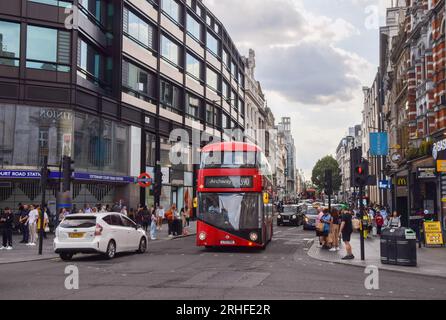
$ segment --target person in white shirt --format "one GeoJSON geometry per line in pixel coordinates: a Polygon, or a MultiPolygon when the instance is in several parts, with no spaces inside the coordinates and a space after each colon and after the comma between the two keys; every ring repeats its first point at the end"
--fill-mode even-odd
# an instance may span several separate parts
{"type": "Polygon", "coordinates": [[[39,213],[37,209],[37,208],[32,205],[31,204],[30,209],[28,222],[29,234],[29,241],[27,245],[31,246],[35,246],[36,245],[37,237],[37,222],[39,217],[39,213]]]}
{"type": "Polygon", "coordinates": [[[163,206],[159,206],[157,210],[158,224],[158,230],[162,230],[163,221],[165,217],[165,212],[163,206]]]}

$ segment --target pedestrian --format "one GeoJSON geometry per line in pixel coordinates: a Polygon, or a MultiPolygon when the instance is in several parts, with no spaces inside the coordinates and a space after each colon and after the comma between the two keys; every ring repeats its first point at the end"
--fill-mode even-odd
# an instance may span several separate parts
{"type": "Polygon", "coordinates": [[[175,214],[174,211],[176,211],[176,205],[174,204],[172,204],[170,208],[166,211],[165,216],[167,220],[168,226],[168,236],[171,237],[172,237],[174,233],[173,230],[174,215],[175,214]]]}
{"type": "Polygon", "coordinates": [[[46,238],[46,232],[50,231],[49,230],[48,228],[49,222],[49,218],[47,212],[46,207],[40,207],[38,208],[38,212],[37,227],[36,232],[38,236],[37,235],[37,239],[40,234],[41,230],[41,225],[42,227],[43,239],[44,238],[46,238]],[[43,212],[43,227],[42,225],[41,216],[42,210],[43,212]]]}
{"type": "Polygon", "coordinates": [[[7,207],[2,214],[0,218],[0,223],[2,231],[3,240],[3,244],[1,248],[0,249],[12,250],[12,231],[13,226],[14,216],[11,209],[7,207]]]}
{"type": "Polygon", "coordinates": [[[128,216],[128,214],[127,207],[125,206],[123,206],[120,213],[126,216],[128,216]]]}
{"type": "Polygon", "coordinates": [[[192,209],[189,209],[186,205],[186,212],[185,216],[186,220],[186,227],[189,227],[190,226],[191,210],[192,209]]]}
{"type": "Polygon", "coordinates": [[[157,237],[157,221],[156,210],[152,210],[151,215],[151,219],[150,232],[151,240],[157,240],[156,235],[157,237]]]}
{"type": "Polygon", "coordinates": [[[184,207],[180,213],[181,219],[182,231],[182,235],[188,235],[188,231],[187,220],[186,216],[188,215],[188,209],[186,206],[185,209],[184,207]]]}
{"type": "Polygon", "coordinates": [[[324,208],[322,217],[320,219],[320,223],[323,224],[323,227],[321,231],[322,235],[322,249],[330,249],[328,242],[328,238],[330,231],[331,216],[328,209],[325,209],[324,208]]]}
{"type": "Polygon", "coordinates": [[[160,230],[160,232],[163,228],[163,224],[165,216],[164,207],[161,205],[158,210],[158,230],[160,230]]]}
{"type": "Polygon", "coordinates": [[[322,248],[323,243],[323,239],[322,230],[319,230],[318,227],[320,225],[322,216],[323,216],[323,210],[320,206],[318,209],[319,213],[317,217],[316,218],[316,235],[319,239],[319,244],[318,248],[322,248]]]}
{"type": "Polygon", "coordinates": [[[28,223],[29,233],[29,241],[27,245],[31,246],[35,246],[36,245],[37,237],[37,222],[39,214],[37,207],[38,206],[31,205],[30,208],[28,223]]]}
{"type": "Polygon", "coordinates": [[[28,217],[29,213],[29,209],[28,205],[23,205],[19,211],[20,216],[19,217],[19,222],[22,234],[23,237],[21,242],[19,243],[27,244],[29,239],[28,217]]]}
{"type": "Polygon", "coordinates": [[[331,216],[330,233],[330,240],[332,248],[330,250],[331,252],[335,252],[340,250],[339,245],[339,238],[340,240],[339,234],[341,221],[339,212],[337,209],[333,209],[332,212],[331,216]]]}
{"type": "Polygon", "coordinates": [[[150,225],[151,220],[151,216],[147,207],[148,206],[144,206],[141,211],[142,219],[142,221],[143,229],[147,232],[150,225]]]}
{"type": "Polygon", "coordinates": [[[352,212],[345,210],[341,216],[340,234],[345,245],[346,250],[347,254],[344,258],[341,259],[346,260],[351,260],[355,259],[355,258],[352,252],[352,248],[350,243],[351,239],[351,235],[353,231],[352,216],[352,212]]]}
{"type": "Polygon", "coordinates": [[[389,218],[387,225],[387,227],[392,228],[400,228],[401,226],[401,219],[399,213],[396,211],[394,211],[392,217],[389,218]]]}
{"type": "MultiPolygon", "coordinates": [[[[48,206],[44,206],[43,211],[44,209],[44,220],[43,235],[46,240],[47,236],[46,233],[50,231],[49,228],[49,215],[50,217],[49,211],[47,207],[48,206]]],[[[40,216],[39,217],[40,219],[40,216]]]]}
{"type": "Polygon", "coordinates": [[[377,230],[377,235],[381,235],[382,233],[382,227],[384,226],[385,220],[380,211],[379,213],[378,211],[375,217],[375,221],[377,230]]]}
{"type": "MultiPolygon", "coordinates": [[[[176,236],[180,236],[178,235],[182,234],[182,221],[180,212],[175,205],[175,207],[173,211],[173,215],[174,219],[172,228],[173,230],[173,235],[176,236]]],[[[181,209],[184,210],[184,208],[181,209]]]]}

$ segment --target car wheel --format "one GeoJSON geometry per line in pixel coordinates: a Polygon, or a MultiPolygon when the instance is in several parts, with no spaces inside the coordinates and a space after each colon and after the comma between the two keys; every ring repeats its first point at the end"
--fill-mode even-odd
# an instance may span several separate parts
{"type": "Polygon", "coordinates": [[[116,254],[116,244],[114,240],[111,240],[108,245],[107,248],[106,254],[105,255],[108,260],[110,260],[114,258],[116,254]]]}
{"type": "Polygon", "coordinates": [[[73,255],[72,253],[62,253],[61,252],[60,257],[63,261],[70,261],[72,259],[73,255]]]}
{"type": "Polygon", "coordinates": [[[142,254],[146,252],[147,248],[147,241],[145,237],[141,238],[138,250],[137,252],[140,254],[142,254]]]}

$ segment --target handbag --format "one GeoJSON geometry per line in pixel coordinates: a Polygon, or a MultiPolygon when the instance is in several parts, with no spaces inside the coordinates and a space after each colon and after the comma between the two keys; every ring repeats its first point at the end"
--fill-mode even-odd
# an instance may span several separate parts
{"type": "Polygon", "coordinates": [[[320,222],[319,222],[316,227],[317,231],[322,232],[324,231],[324,223],[320,222]]]}

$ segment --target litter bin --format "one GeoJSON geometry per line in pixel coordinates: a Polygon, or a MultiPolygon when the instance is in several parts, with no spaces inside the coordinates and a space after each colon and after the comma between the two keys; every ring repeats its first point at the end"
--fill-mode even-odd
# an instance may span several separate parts
{"type": "Polygon", "coordinates": [[[406,228],[387,228],[383,230],[380,243],[381,247],[381,262],[384,264],[404,266],[417,266],[417,240],[416,233],[412,229],[406,228]]]}

